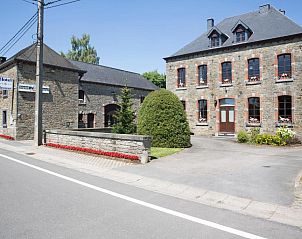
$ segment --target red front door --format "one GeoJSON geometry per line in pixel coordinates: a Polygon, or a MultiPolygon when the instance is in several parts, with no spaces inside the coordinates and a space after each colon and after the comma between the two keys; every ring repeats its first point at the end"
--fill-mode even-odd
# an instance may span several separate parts
{"type": "Polygon", "coordinates": [[[235,117],[234,106],[221,106],[220,109],[220,133],[234,133],[235,131],[235,117]]]}

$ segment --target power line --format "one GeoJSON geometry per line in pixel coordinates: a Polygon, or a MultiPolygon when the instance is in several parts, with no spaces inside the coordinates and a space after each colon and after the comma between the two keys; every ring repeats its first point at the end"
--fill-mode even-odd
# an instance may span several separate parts
{"type": "Polygon", "coordinates": [[[17,38],[19,34],[23,34],[22,33],[30,24],[30,28],[36,21],[37,15],[37,11],[21,28],[5,45],[0,49],[0,55],[5,49],[5,48],[9,47],[9,46],[15,39],[16,38],[17,38]]]}
{"type": "Polygon", "coordinates": [[[45,6],[53,4],[59,2],[64,1],[62,0],[54,0],[56,1],[49,2],[44,5],[45,6]]]}
{"type": "Polygon", "coordinates": [[[76,2],[79,2],[81,0],[75,0],[73,1],[72,1],[65,3],[60,4],[53,6],[46,7],[45,9],[48,9],[61,6],[69,4],[76,2]]]}
{"type": "Polygon", "coordinates": [[[24,36],[37,21],[37,18],[35,18],[35,19],[25,30],[20,37],[16,39],[12,45],[2,54],[4,55],[14,46],[15,46],[16,43],[24,36]]]}
{"type": "Polygon", "coordinates": [[[37,6],[37,4],[33,2],[26,0],[21,0],[27,3],[32,4],[37,6]]]}

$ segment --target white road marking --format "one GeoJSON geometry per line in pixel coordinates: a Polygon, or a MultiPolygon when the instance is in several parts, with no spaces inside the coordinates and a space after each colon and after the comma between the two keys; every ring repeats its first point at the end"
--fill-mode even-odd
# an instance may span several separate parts
{"type": "Polygon", "coordinates": [[[249,239],[266,239],[266,238],[242,231],[216,223],[185,214],[180,212],[169,209],[136,199],[131,197],[120,194],[94,185],[80,181],[76,179],[42,168],[16,159],[2,154],[0,154],[0,157],[2,157],[15,162],[29,167],[37,170],[57,177],[91,189],[122,199],[142,206],[149,208],[171,215],[193,222],[213,228],[239,236],[249,239]]]}

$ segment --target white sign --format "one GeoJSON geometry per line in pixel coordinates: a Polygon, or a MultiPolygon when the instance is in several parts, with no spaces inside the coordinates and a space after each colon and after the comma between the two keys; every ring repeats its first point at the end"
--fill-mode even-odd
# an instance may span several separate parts
{"type": "Polygon", "coordinates": [[[11,90],[13,86],[13,80],[9,78],[1,77],[0,75],[0,88],[2,88],[4,90],[11,90]]]}
{"type": "MultiPolygon", "coordinates": [[[[19,84],[18,90],[21,92],[36,92],[36,85],[26,84],[19,84]]],[[[49,86],[43,86],[42,89],[42,93],[49,94],[50,92],[49,86]]]]}

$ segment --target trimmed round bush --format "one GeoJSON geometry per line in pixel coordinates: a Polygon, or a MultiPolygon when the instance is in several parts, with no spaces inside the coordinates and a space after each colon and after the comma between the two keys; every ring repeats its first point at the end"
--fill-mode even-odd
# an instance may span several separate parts
{"type": "Polygon", "coordinates": [[[156,147],[175,148],[191,147],[190,138],[190,130],[182,104],[176,95],[169,91],[164,89],[160,89],[149,94],[145,99],[139,111],[138,118],[138,123],[137,127],[138,131],[138,134],[145,135],[150,135],[153,137],[152,142],[152,146],[156,147]]]}
{"type": "Polygon", "coordinates": [[[240,143],[247,143],[249,141],[249,137],[247,132],[242,130],[238,132],[237,137],[237,141],[240,143]]]}

